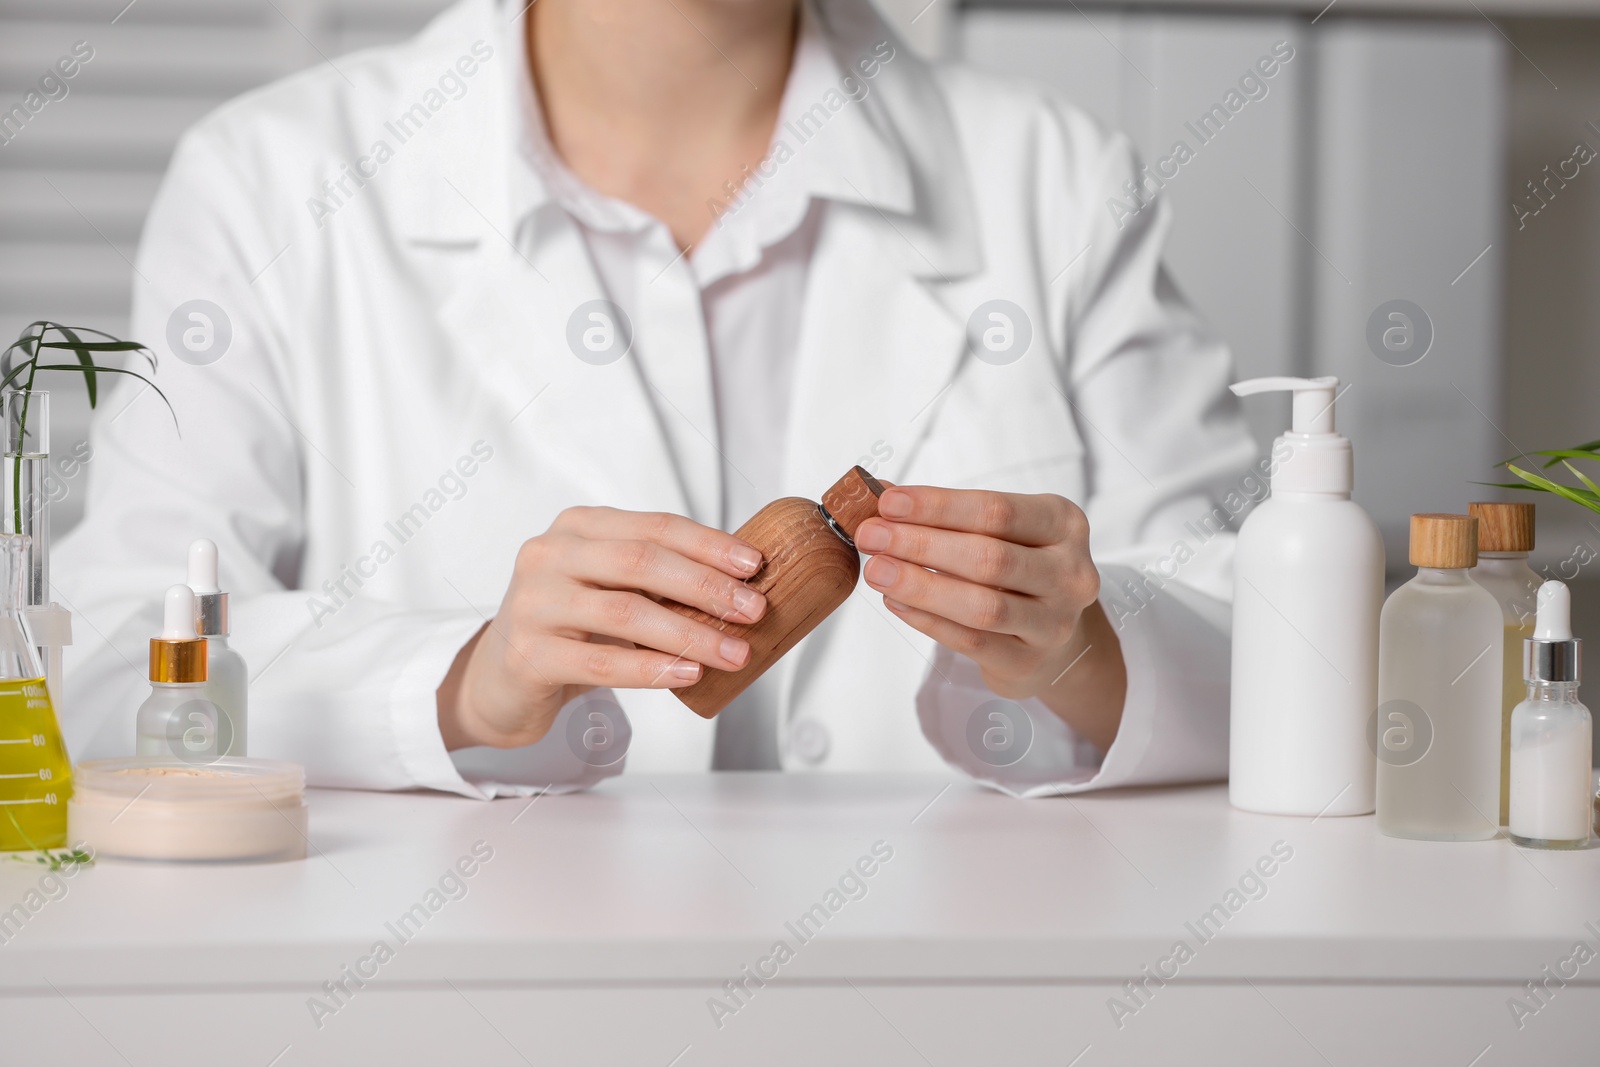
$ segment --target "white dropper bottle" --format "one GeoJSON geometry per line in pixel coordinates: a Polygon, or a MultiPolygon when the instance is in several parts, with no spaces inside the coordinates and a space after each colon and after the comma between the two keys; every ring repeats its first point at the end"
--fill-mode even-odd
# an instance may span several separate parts
{"type": "Polygon", "coordinates": [[[136,753],[140,756],[175,757],[189,761],[208,761],[220,754],[217,747],[217,710],[205,694],[208,663],[208,643],[195,633],[195,598],[190,587],[181,584],[172,586],[165,593],[162,632],[149,643],[149,676],[152,692],[138,710],[136,718],[136,753]]]}
{"type": "Polygon", "coordinates": [[[188,583],[195,593],[195,630],[209,645],[209,674],[205,696],[219,708],[219,753],[228,756],[247,756],[248,671],[243,657],[229,646],[228,594],[219,589],[218,547],[210,539],[197,539],[190,546],[188,557],[188,583]]]}
{"type": "Polygon", "coordinates": [[[1249,514],[1238,533],[1234,569],[1229,796],[1234,807],[1263,813],[1306,816],[1367,814],[1374,810],[1375,757],[1365,735],[1376,705],[1378,621],[1383,599],[1384,553],[1380,534],[1367,513],[1352,500],[1353,462],[1350,440],[1335,431],[1336,378],[1272,377],[1240,382],[1231,388],[1241,397],[1274,390],[1293,393],[1292,426],[1272,445],[1271,496],[1249,514]]]}
{"type": "Polygon", "coordinates": [[[1591,821],[1592,723],[1589,711],[1576,697],[1581,675],[1581,641],[1573,637],[1570,626],[1570,592],[1562,582],[1546,581],[1538,589],[1534,635],[1524,642],[1523,671],[1528,697],[1513,710],[1510,722],[1509,836],[1515,843],[1529,847],[1557,849],[1583,848],[1588,842],[1591,821]]]}

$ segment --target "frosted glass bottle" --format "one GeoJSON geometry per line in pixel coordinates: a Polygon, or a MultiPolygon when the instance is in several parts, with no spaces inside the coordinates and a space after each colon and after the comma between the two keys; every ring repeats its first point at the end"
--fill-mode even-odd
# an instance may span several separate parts
{"type": "Polygon", "coordinates": [[[1493,596],[1471,579],[1466,570],[1476,564],[1476,520],[1468,515],[1412,515],[1410,561],[1419,568],[1416,576],[1388,597],[1380,618],[1378,704],[1372,735],[1377,758],[1376,821],[1387,836],[1437,840],[1482,840],[1497,836],[1500,787],[1501,688],[1503,625],[1500,608],[1493,596]]]}
{"type": "Polygon", "coordinates": [[[1469,513],[1479,520],[1479,554],[1477,563],[1470,576],[1493,595],[1501,607],[1503,621],[1502,684],[1501,778],[1500,822],[1504,826],[1508,821],[1510,777],[1510,720],[1513,709],[1527,696],[1523,676],[1523,644],[1533,633],[1536,608],[1535,597],[1542,580],[1526,562],[1534,546],[1535,505],[1527,503],[1476,503],[1469,504],[1469,513]]]}

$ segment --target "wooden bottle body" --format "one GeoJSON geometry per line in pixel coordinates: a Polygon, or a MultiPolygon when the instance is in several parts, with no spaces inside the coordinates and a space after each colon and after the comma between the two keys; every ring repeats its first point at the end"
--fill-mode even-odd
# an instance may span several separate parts
{"type": "Polygon", "coordinates": [[[816,502],[792,496],[775,501],[751,517],[734,535],[761,550],[765,565],[746,584],[767,598],[767,612],[756,623],[747,625],[720,619],[701,610],[674,603],[665,604],[672,610],[750,643],[750,658],[740,670],[729,672],[706,667],[697,683],[673,691],[683,703],[705,718],[712,718],[846,600],[856,585],[861,567],[857,550],[835,531],[816,502]]]}

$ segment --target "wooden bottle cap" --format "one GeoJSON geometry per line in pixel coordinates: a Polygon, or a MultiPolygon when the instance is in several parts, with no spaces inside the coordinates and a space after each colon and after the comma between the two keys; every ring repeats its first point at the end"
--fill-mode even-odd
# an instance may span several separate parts
{"type": "Polygon", "coordinates": [[[1413,514],[1410,523],[1410,564],[1419,567],[1453,569],[1469,568],[1476,565],[1478,550],[1478,520],[1475,516],[1446,514],[1413,514]]]}
{"type": "Polygon", "coordinates": [[[1478,550],[1482,552],[1531,552],[1534,547],[1535,525],[1535,504],[1529,503],[1474,502],[1469,504],[1469,514],[1479,519],[1478,550]]]}
{"type": "Polygon", "coordinates": [[[821,503],[835,524],[853,544],[857,528],[861,522],[878,515],[878,499],[885,487],[860,466],[855,466],[822,496],[821,503]]]}

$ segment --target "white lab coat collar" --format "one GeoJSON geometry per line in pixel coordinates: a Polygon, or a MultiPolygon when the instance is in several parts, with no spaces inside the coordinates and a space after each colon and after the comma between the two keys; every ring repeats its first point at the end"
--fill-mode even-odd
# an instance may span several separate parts
{"type": "MultiPolygon", "coordinates": [[[[865,98],[845,104],[829,123],[826,136],[800,150],[807,189],[817,195],[866,206],[873,215],[888,214],[905,241],[894,257],[908,273],[947,281],[981,269],[982,259],[971,195],[947,105],[928,67],[889,29],[866,0],[812,0],[805,18],[831,62],[798,63],[787,94],[797,106],[810,107],[812,88],[851,77],[868,88],[865,98]],[[886,42],[894,55],[871,80],[861,78],[858,64],[886,42]],[[836,137],[834,145],[814,154],[808,150],[836,137]]],[[[396,192],[397,228],[415,242],[452,247],[497,234],[501,240],[510,239],[527,213],[550,199],[540,182],[514,183],[511,155],[526,141],[525,108],[532,98],[522,43],[522,5],[514,0],[469,0],[446,12],[415,42],[416,80],[436,79],[439,56],[463,43],[486,41],[494,50],[485,86],[451,109],[449,122],[437,123],[439,166],[433,180],[415,180],[396,192]]],[[[540,239],[549,213],[537,210],[533,239],[540,239]]]]}
{"type": "MultiPolygon", "coordinates": [[[[914,208],[912,185],[905,158],[872,121],[860,104],[874,84],[853,66],[848,78],[834,57],[809,6],[802,6],[799,34],[774,133],[763,160],[744,176],[732,176],[725,195],[707,203],[718,220],[688,255],[701,289],[723,277],[748,271],[760,261],[763,250],[795,231],[815,198],[853,203],[904,216],[914,208]]],[[[541,225],[540,212],[563,208],[589,230],[636,233],[657,223],[643,210],[593,190],[570,170],[551,144],[524,42],[527,12],[503,32],[506,56],[514,58],[514,84],[501,87],[509,96],[507,139],[515,148],[507,155],[510,214],[516,229],[530,228],[535,241],[548,224],[541,225]]]]}

